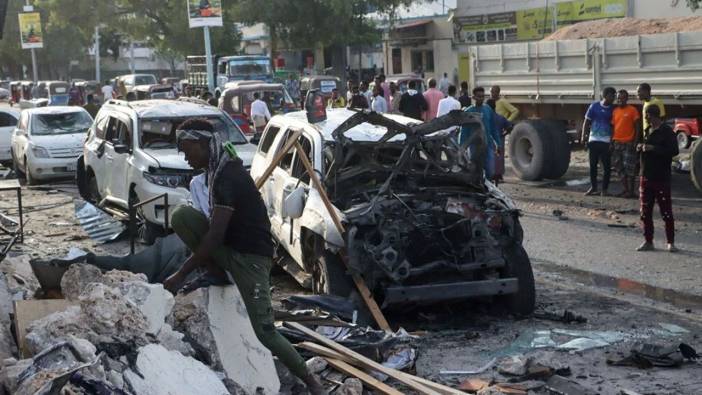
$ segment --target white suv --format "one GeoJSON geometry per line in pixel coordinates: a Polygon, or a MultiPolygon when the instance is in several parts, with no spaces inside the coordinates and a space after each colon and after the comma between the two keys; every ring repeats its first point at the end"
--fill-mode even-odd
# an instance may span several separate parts
{"type": "MultiPolygon", "coordinates": [[[[225,138],[237,145],[237,150],[246,167],[250,166],[255,149],[232,120],[222,111],[214,107],[194,101],[151,100],[131,102],[111,100],[101,107],[89,132],[84,145],[83,154],[78,160],[77,182],[82,197],[97,204],[111,212],[126,212],[130,198],[135,202],[144,201],[162,194],[168,193],[169,214],[178,205],[187,204],[190,198],[189,184],[194,172],[185,160],[183,154],[177,151],[175,133],[177,126],[187,119],[195,117],[208,119],[214,124],[216,133],[224,134],[225,138]]],[[[164,201],[159,199],[141,207],[138,213],[146,225],[146,229],[156,231],[164,226],[164,201]]]]}

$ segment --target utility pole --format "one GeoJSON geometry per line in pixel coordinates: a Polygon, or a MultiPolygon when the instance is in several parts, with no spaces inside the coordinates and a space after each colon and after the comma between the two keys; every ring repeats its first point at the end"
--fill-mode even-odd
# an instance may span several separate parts
{"type": "Polygon", "coordinates": [[[100,58],[100,35],[99,28],[100,30],[99,24],[96,24],[95,29],[95,46],[94,44],[95,52],[95,75],[96,81],[101,82],[100,58]]]}
{"type": "Polygon", "coordinates": [[[214,75],[212,54],[211,45],[210,33],[209,26],[203,26],[205,44],[206,54],[206,65],[208,88],[209,92],[214,95],[215,87],[214,75]]]}
{"type": "MultiPolygon", "coordinates": [[[[38,70],[36,58],[36,53],[34,48],[31,48],[32,67],[33,71],[33,81],[36,83],[38,80],[38,70]]],[[[27,12],[31,12],[34,10],[32,5],[30,5],[30,0],[26,0],[26,6],[24,7],[24,11],[27,12]]]]}
{"type": "Polygon", "coordinates": [[[135,74],[135,69],[134,50],[134,45],[133,41],[130,41],[130,72],[131,74],[135,74]]]}

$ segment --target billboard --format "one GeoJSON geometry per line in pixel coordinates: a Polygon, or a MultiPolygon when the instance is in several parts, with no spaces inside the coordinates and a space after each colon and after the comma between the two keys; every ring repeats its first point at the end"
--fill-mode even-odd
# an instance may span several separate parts
{"type": "Polygon", "coordinates": [[[21,44],[23,49],[39,48],[43,48],[43,37],[40,14],[37,12],[32,12],[28,13],[19,13],[19,24],[21,44]]]}
{"type": "Polygon", "coordinates": [[[188,4],[189,24],[190,28],[209,26],[223,26],[222,11],[222,0],[187,0],[188,4]]]}
{"type": "Polygon", "coordinates": [[[558,28],[579,22],[598,19],[626,17],[628,8],[628,0],[575,0],[557,3],[549,7],[544,7],[485,15],[468,16],[461,19],[462,28],[457,35],[458,41],[470,43],[485,43],[507,41],[538,40],[553,32],[554,21],[558,28]]]}

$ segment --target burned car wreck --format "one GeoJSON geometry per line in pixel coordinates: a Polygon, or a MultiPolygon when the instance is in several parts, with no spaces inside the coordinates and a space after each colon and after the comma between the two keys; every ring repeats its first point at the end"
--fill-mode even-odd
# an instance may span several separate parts
{"type": "MultiPolygon", "coordinates": [[[[494,295],[511,311],[520,314],[532,313],[534,306],[534,280],[528,256],[522,247],[522,233],[518,212],[510,198],[482,177],[486,140],[479,114],[456,111],[423,124],[401,116],[333,109],[325,122],[306,125],[305,129],[319,132],[320,154],[315,153],[316,141],[313,133],[301,144],[315,163],[330,199],[341,215],[346,227],[345,235],[336,235],[320,203],[313,187],[305,187],[304,213],[282,220],[282,226],[277,228],[273,217],[273,232],[288,256],[283,265],[289,272],[292,266],[310,274],[314,292],[347,296],[354,288],[347,271],[361,274],[376,298],[384,307],[408,304],[425,304],[494,295]],[[462,146],[457,143],[459,126],[473,124],[474,132],[462,146]],[[347,254],[347,269],[339,257],[339,253],[347,254]],[[473,156],[467,155],[469,145],[473,156]]],[[[298,195],[288,189],[280,201],[282,208],[290,196],[298,195]]],[[[275,190],[263,188],[264,201],[275,190]]],[[[297,185],[308,184],[309,178],[302,175],[297,185]]],[[[294,122],[287,126],[289,131],[296,130],[294,122]]],[[[251,173],[256,178],[256,158],[251,173]]],[[[291,174],[295,175],[294,159],[291,174]]]]}

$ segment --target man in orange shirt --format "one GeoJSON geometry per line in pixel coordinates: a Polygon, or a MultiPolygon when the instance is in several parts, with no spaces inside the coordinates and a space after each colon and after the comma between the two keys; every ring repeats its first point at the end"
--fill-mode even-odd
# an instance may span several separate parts
{"type": "Polygon", "coordinates": [[[618,195],[620,197],[631,198],[635,197],[635,180],[637,172],[637,162],[638,156],[636,150],[636,145],[642,135],[638,121],[640,117],[638,110],[633,106],[628,104],[629,93],[623,89],[618,92],[618,99],[619,105],[614,109],[612,118],[613,130],[612,163],[615,170],[619,172],[624,187],[623,192],[618,195]]]}

